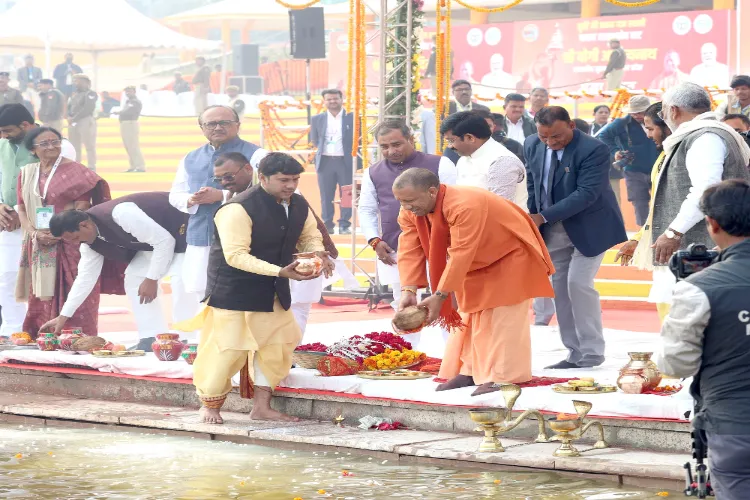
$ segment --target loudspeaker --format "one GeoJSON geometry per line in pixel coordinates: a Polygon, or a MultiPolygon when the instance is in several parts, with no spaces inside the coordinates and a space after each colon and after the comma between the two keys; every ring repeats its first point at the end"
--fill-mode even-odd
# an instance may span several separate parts
{"type": "Polygon", "coordinates": [[[258,76],[236,76],[229,78],[229,85],[234,85],[238,87],[241,94],[256,95],[262,95],[264,90],[264,85],[263,78],[258,76]]]}
{"type": "Polygon", "coordinates": [[[289,10],[290,22],[290,31],[291,53],[292,57],[296,59],[323,59],[326,57],[325,44],[325,34],[324,11],[324,7],[312,7],[304,9],[289,10]]]}
{"type": "Polygon", "coordinates": [[[247,76],[259,76],[259,63],[260,59],[259,52],[259,45],[255,44],[243,44],[234,46],[233,51],[233,72],[238,75],[247,76]]]}

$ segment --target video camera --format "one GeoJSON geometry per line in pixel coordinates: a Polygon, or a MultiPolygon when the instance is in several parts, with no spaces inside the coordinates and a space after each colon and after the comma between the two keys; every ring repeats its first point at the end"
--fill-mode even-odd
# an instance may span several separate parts
{"type": "Polygon", "coordinates": [[[689,276],[705,269],[710,266],[719,255],[717,251],[708,249],[706,245],[695,243],[691,243],[686,250],[679,250],[672,255],[669,262],[670,271],[674,274],[677,280],[684,280],[689,276]]]}

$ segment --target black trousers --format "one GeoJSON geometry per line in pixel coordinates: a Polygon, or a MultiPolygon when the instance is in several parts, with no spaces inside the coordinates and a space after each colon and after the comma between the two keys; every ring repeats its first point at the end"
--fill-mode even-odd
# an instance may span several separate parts
{"type": "MultiPolygon", "coordinates": [[[[334,206],[333,202],[335,197],[337,186],[339,189],[339,196],[341,196],[341,186],[348,186],[352,184],[352,169],[347,167],[343,156],[339,157],[335,156],[327,156],[323,155],[320,159],[320,164],[317,172],[317,176],[321,199],[321,217],[328,230],[332,231],[334,227],[334,206]]],[[[349,228],[351,224],[352,208],[340,208],[340,218],[338,222],[340,228],[349,228]]]]}

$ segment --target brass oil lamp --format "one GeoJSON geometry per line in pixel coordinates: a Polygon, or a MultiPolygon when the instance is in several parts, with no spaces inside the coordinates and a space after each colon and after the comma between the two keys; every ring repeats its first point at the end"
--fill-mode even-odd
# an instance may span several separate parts
{"type": "Polygon", "coordinates": [[[591,421],[584,424],[584,419],[591,409],[593,405],[589,402],[573,400],[573,404],[579,418],[561,420],[557,419],[552,419],[548,421],[550,428],[557,434],[551,439],[560,441],[562,443],[560,447],[553,452],[553,456],[565,458],[576,457],[580,456],[582,452],[573,446],[573,442],[582,438],[587,431],[592,427],[598,428],[599,438],[594,445],[593,449],[601,449],[608,448],[609,444],[604,440],[604,432],[602,424],[598,421],[591,421]],[[576,429],[580,432],[575,433],[576,429]]]}
{"type": "Polygon", "coordinates": [[[537,420],[539,428],[535,443],[548,442],[549,440],[545,425],[545,421],[541,413],[537,410],[530,409],[525,411],[514,420],[510,421],[514,404],[521,393],[521,388],[514,384],[502,384],[500,389],[506,404],[506,408],[476,408],[469,410],[471,419],[480,426],[475,430],[484,432],[484,438],[478,449],[479,452],[504,452],[505,450],[497,436],[503,434],[515,428],[524,420],[533,415],[537,420]]]}

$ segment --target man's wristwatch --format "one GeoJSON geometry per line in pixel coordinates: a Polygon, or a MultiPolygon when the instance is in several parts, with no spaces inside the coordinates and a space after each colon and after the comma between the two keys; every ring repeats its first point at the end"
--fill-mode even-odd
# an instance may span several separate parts
{"type": "Polygon", "coordinates": [[[445,293],[438,290],[439,291],[435,291],[434,295],[438,297],[443,300],[445,300],[447,299],[449,295],[445,293]]]}
{"type": "Polygon", "coordinates": [[[670,228],[665,231],[664,234],[668,239],[680,240],[682,238],[683,234],[675,231],[670,228]]]}

